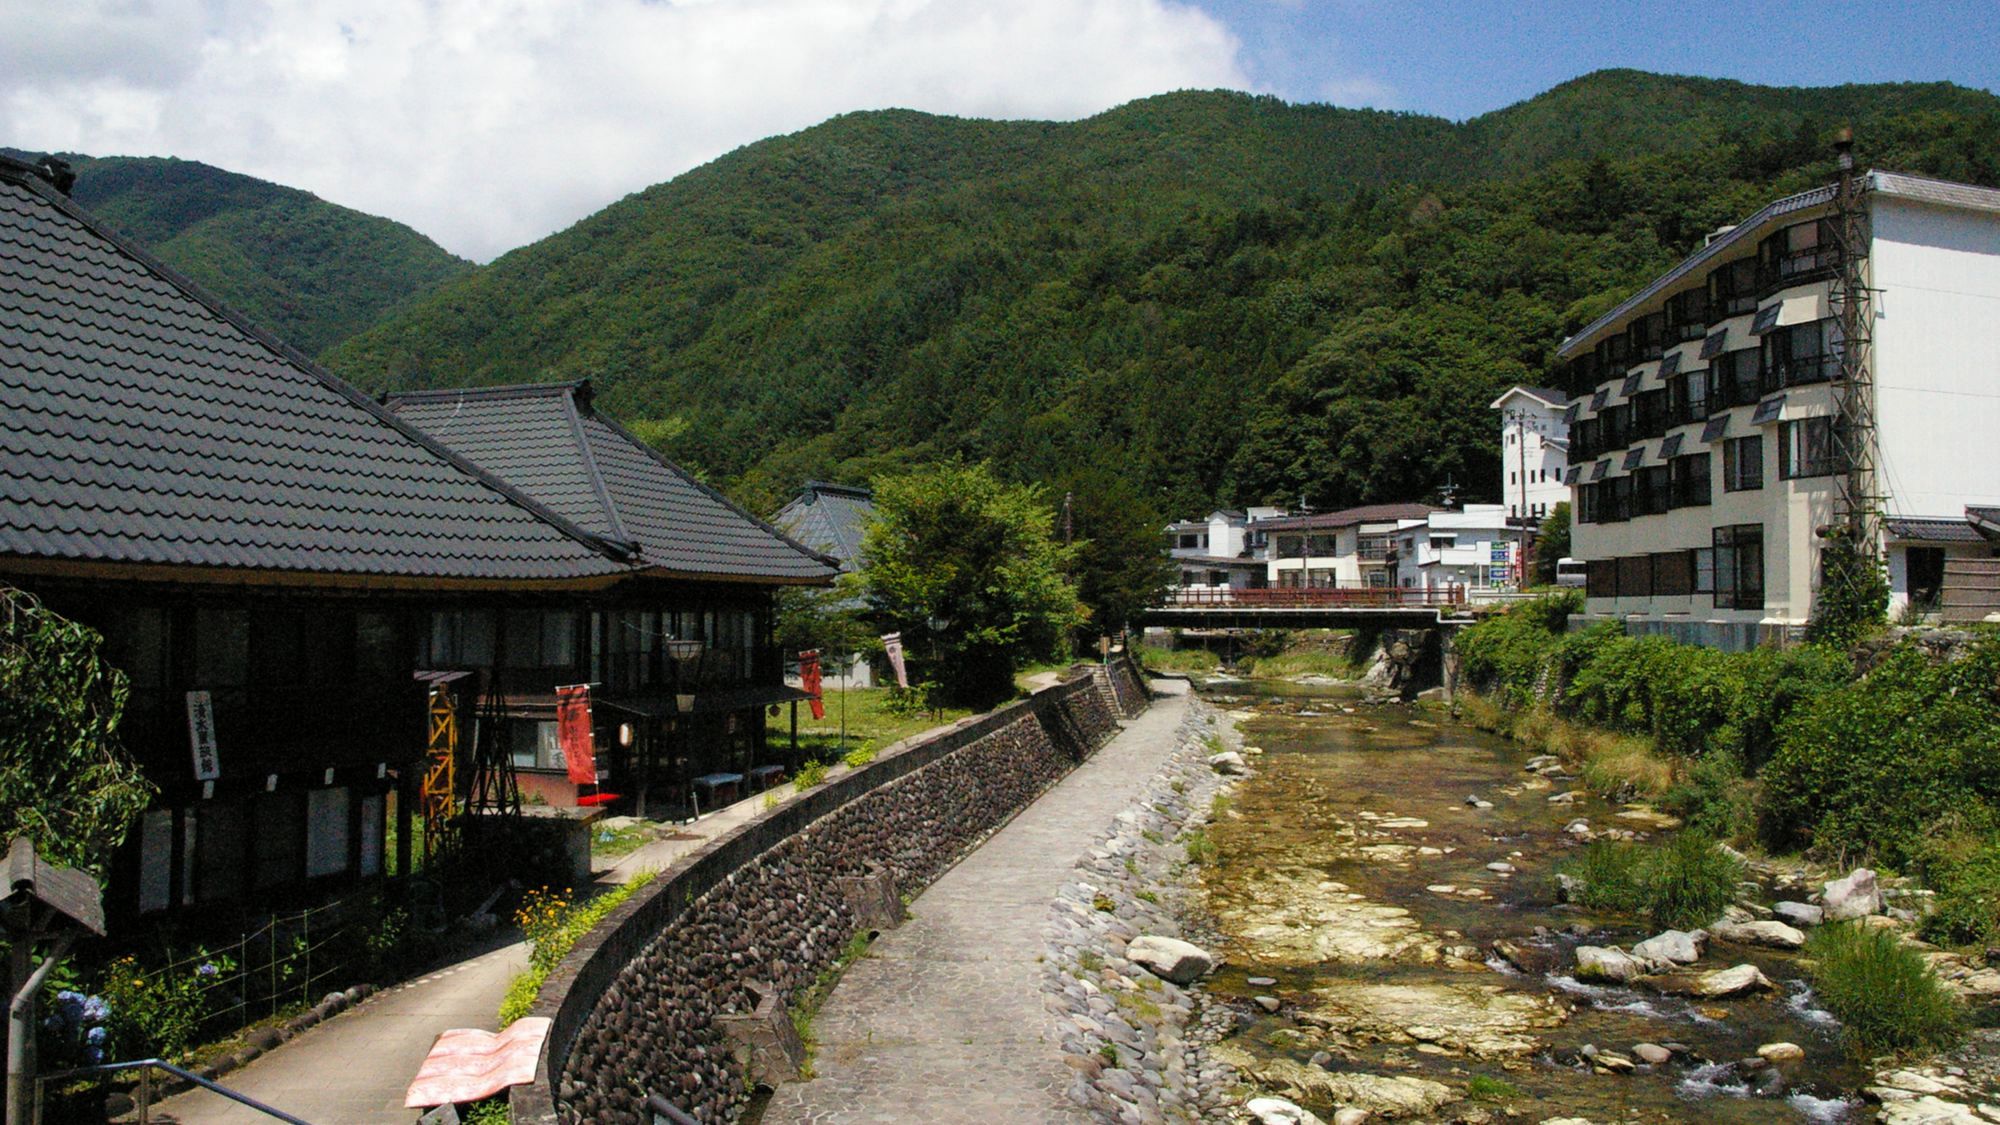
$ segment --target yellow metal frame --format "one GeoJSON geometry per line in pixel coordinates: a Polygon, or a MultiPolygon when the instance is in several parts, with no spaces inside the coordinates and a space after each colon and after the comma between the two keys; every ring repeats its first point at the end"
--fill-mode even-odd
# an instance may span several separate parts
{"type": "Polygon", "coordinates": [[[456,814],[456,766],[459,726],[456,703],[448,687],[440,685],[431,690],[428,709],[428,752],[421,797],[425,856],[435,855],[451,843],[452,820],[456,814]]]}

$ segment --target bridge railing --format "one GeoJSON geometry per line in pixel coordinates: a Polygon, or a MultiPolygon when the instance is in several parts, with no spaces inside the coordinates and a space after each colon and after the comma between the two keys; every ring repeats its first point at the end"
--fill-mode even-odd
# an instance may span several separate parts
{"type": "Polygon", "coordinates": [[[1468,604],[1468,589],[1463,584],[1439,587],[1413,588],[1357,586],[1352,587],[1184,588],[1170,592],[1160,608],[1301,609],[1344,608],[1456,608],[1468,604]]]}

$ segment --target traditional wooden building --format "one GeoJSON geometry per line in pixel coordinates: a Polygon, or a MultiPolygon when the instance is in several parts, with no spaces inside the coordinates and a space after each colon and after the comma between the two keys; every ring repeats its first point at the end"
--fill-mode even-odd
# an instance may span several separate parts
{"type": "MultiPolygon", "coordinates": [[[[644,683],[627,670],[656,640],[701,638],[700,657],[743,671],[701,682],[742,691],[777,677],[761,647],[774,583],[829,581],[835,569],[696,486],[624,438],[572,448],[599,461],[578,494],[619,500],[592,512],[527,473],[495,471],[319,368],[77,208],[41,169],[0,157],[0,579],[99,629],[133,686],[121,735],[160,791],[114,868],[108,906],[115,921],[176,909],[281,905],[382,873],[388,796],[399,785],[408,811],[427,744],[425,709],[430,684],[452,678],[530,693],[564,682],[644,683]],[[756,543],[759,564],[734,569],[756,543]],[[658,624],[665,611],[702,615],[658,624]]],[[[719,716],[721,700],[675,691],[670,704],[705,702],[719,716]]]]}

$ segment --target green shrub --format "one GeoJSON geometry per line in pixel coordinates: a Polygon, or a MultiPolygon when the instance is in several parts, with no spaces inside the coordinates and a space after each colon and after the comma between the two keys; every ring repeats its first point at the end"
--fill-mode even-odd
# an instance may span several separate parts
{"type": "Polygon", "coordinates": [[[1769,843],[1778,848],[1812,847],[1819,854],[1841,858],[1870,855],[1894,869],[1912,865],[1931,827],[1951,817],[1991,824],[2000,801],[2000,712],[1992,693],[2000,673],[2000,634],[1982,635],[1962,660],[1934,661],[1912,641],[1897,646],[1866,678],[1823,693],[1798,707],[1782,725],[1778,750],[1760,774],[1759,828],[1769,843]]]}
{"type": "Polygon", "coordinates": [[[1689,929],[1713,921],[1733,899],[1743,872],[1741,863],[1700,832],[1684,831],[1664,846],[1655,847],[1628,843],[1600,842],[1587,846],[1575,861],[1563,865],[1563,872],[1583,882],[1576,901],[1592,909],[1623,913],[1644,913],[1658,926],[1689,929]]]}
{"type": "Polygon", "coordinates": [[[1486,1101],[1501,1101],[1522,1097],[1521,1090],[1505,1080],[1484,1075],[1473,1075],[1468,1083],[1467,1096],[1473,1100],[1486,1101]]]}
{"type": "Polygon", "coordinates": [[[1687,828],[1720,839],[1734,839],[1747,833],[1754,825],[1754,802],[1751,782],[1744,776],[1740,759],[1734,751],[1718,747],[1689,762],[1675,783],[1657,802],[1663,810],[1681,818],[1687,828]]]}
{"type": "Polygon", "coordinates": [[[1731,657],[1740,680],[1725,724],[1714,735],[1713,744],[1733,751],[1740,757],[1746,774],[1756,776],[1777,747],[1781,725],[1801,706],[1851,682],[1853,671],[1851,661],[1843,650],[1814,644],[1786,649],[1767,646],[1731,657]]]}
{"type": "Polygon", "coordinates": [[[1713,839],[1698,831],[1684,830],[1665,846],[1655,850],[1644,870],[1648,914],[1657,925],[1684,929],[1704,925],[1714,920],[1733,900],[1745,872],[1742,862],[1717,846],[1713,839]]]}
{"type": "Polygon", "coordinates": [[[1208,836],[1204,829],[1196,828],[1188,831],[1182,838],[1187,862],[1191,864],[1213,864],[1219,856],[1219,848],[1208,836]]]}
{"type": "Polygon", "coordinates": [[[794,776],[793,781],[795,792],[804,792],[823,783],[828,772],[828,765],[817,760],[808,760],[799,767],[794,776]]]}
{"type": "Polygon", "coordinates": [[[927,681],[918,681],[907,686],[891,686],[887,688],[883,707],[890,715],[907,719],[916,718],[939,711],[942,707],[943,693],[938,683],[927,681]]]}
{"type": "Polygon", "coordinates": [[[1924,880],[1937,894],[1933,907],[1921,923],[1922,937],[1940,945],[1987,946],[2000,939],[2000,839],[1990,824],[1977,829],[1939,825],[1920,847],[1916,868],[1924,880]]]}
{"type": "Polygon", "coordinates": [[[1525,707],[1533,701],[1535,686],[1559,649],[1569,614],[1580,608],[1581,599],[1567,592],[1528,601],[1461,631],[1454,643],[1461,660],[1461,672],[1469,682],[1500,698],[1509,707],[1525,707]]]}
{"type": "Polygon", "coordinates": [[[874,761],[877,755],[877,750],[873,742],[863,742],[847,752],[843,757],[844,763],[852,769],[859,769],[874,761]]]}
{"type": "Polygon", "coordinates": [[[647,870],[587,901],[575,902],[568,890],[552,891],[545,887],[528,893],[514,918],[531,944],[529,969],[512,981],[497,1014],[502,1027],[529,1013],[547,976],[579,940],[618,906],[657,877],[657,871],[647,870]]]}
{"type": "Polygon", "coordinates": [[[1962,1034],[1963,1016],[1958,1004],[1918,950],[1905,946],[1894,932],[1848,923],[1825,926],[1815,930],[1806,948],[1814,989],[1821,1003],[1842,1022],[1847,1046],[1858,1057],[1950,1048],[1962,1034]]]}

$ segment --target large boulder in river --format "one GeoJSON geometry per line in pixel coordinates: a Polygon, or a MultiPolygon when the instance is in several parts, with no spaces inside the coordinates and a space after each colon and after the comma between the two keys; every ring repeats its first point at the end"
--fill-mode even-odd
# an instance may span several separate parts
{"type": "Polygon", "coordinates": [[[1632,947],[1632,954],[1642,960],[1659,964],[1691,964],[1699,959],[1707,936],[1705,932],[1700,930],[1693,931],[1667,930],[1632,947]]]}
{"type": "Polygon", "coordinates": [[[1178,985],[1189,985],[1214,969],[1216,962],[1210,954],[1191,943],[1158,935],[1144,935],[1130,941],[1125,952],[1126,958],[1157,976],[1178,985]]]}
{"type": "Polygon", "coordinates": [[[1575,950],[1577,962],[1575,976],[1581,980],[1596,980],[1624,983],[1644,974],[1647,966],[1638,959],[1616,948],[1589,946],[1580,946],[1575,950]]]}
{"type": "Polygon", "coordinates": [[[1875,871],[1865,868],[1857,868],[1844,878],[1830,881],[1824,885],[1823,900],[1825,921],[1832,922],[1849,920],[1879,913],[1882,906],[1882,899],[1875,871]]]}
{"type": "Polygon", "coordinates": [[[1227,750],[1211,755],[1208,759],[1209,766],[1217,773],[1229,776],[1239,776],[1248,773],[1247,763],[1241,754],[1232,750],[1227,750]]]}
{"type": "Polygon", "coordinates": [[[1790,901],[1781,901],[1774,904],[1772,909],[1777,918],[1795,927],[1805,927],[1821,925],[1824,920],[1824,910],[1820,906],[1790,901]]]}
{"type": "Polygon", "coordinates": [[[1791,926],[1775,920],[1761,920],[1744,922],[1716,923],[1706,928],[1709,935],[1718,940],[1735,944],[1787,949],[1799,949],[1805,944],[1805,934],[1791,926]]]}
{"type": "Polygon", "coordinates": [[[1773,988],[1773,984],[1755,965],[1741,964],[1727,969],[1696,973],[1662,974],[1637,978],[1635,983],[1663,994],[1708,999],[1728,998],[1773,988]]]}
{"type": "Polygon", "coordinates": [[[1261,1125],[1324,1125],[1322,1119],[1312,1112],[1285,1099],[1272,1097],[1253,1098],[1245,1104],[1246,1111],[1261,1125]]]}

